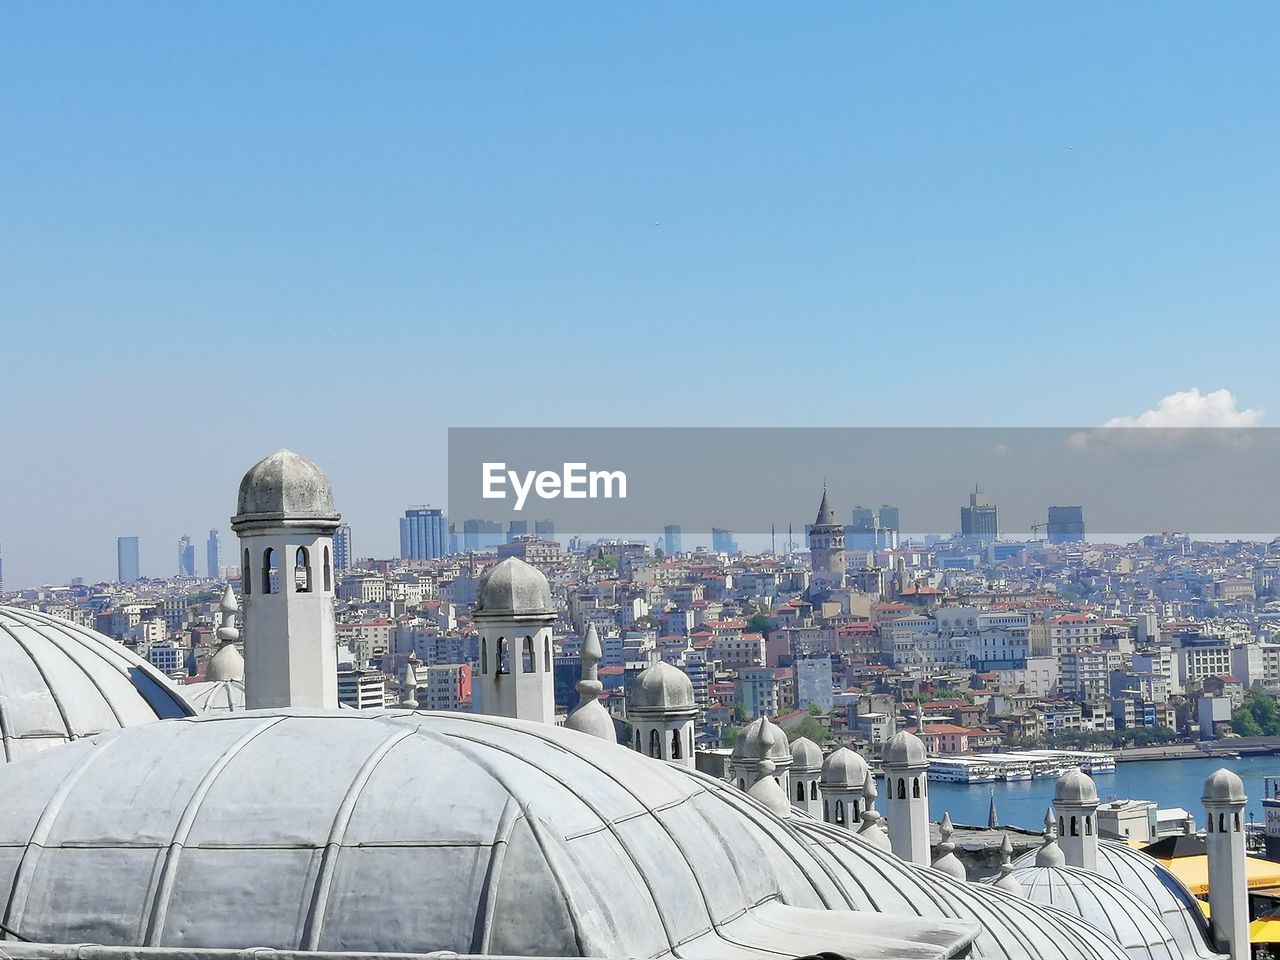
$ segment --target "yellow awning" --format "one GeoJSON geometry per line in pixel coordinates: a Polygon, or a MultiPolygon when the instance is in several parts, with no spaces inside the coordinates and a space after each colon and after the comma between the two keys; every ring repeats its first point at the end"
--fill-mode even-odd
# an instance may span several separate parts
{"type": "MultiPolygon", "coordinates": [[[[1208,895],[1208,857],[1203,855],[1161,861],[1187,888],[1191,893],[1199,896],[1208,895]]],[[[1280,863],[1249,856],[1246,860],[1246,877],[1247,887],[1251,889],[1280,886],[1280,863]]]]}
{"type": "Polygon", "coordinates": [[[1249,927],[1250,941],[1255,944],[1270,943],[1280,943],[1280,917],[1263,917],[1251,922],[1249,927]]]}

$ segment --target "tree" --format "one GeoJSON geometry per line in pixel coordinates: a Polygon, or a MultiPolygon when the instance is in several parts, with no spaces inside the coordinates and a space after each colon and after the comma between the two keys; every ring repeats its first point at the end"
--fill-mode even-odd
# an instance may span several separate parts
{"type": "Polygon", "coordinates": [[[823,711],[817,703],[810,703],[808,707],[808,713],[812,716],[821,716],[823,711]]]}
{"type": "Polygon", "coordinates": [[[1280,709],[1273,698],[1259,687],[1251,687],[1245,694],[1242,705],[1232,713],[1232,731],[1241,736],[1280,736],[1280,709]]]}
{"type": "Polygon", "coordinates": [[[816,743],[820,743],[827,738],[827,729],[813,716],[806,716],[803,720],[786,729],[789,742],[793,742],[799,738],[804,737],[816,743]]]}
{"type": "Polygon", "coordinates": [[[748,619],[747,624],[746,631],[759,633],[766,637],[776,624],[766,612],[758,611],[748,619]]]}
{"type": "Polygon", "coordinates": [[[721,742],[723,746],[731,747],[735,745],[739,732],[738,728],[734,727],[728,727],[723,732],[721,736],[721,742]]]}

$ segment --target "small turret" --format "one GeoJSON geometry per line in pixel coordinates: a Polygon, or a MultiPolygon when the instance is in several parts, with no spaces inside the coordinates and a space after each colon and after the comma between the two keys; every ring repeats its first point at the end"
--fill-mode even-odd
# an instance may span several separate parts
{"type": "Polygon", "coordinates": [[[617,739],[613,721],[599,699],[603,686],[598,677],[598,665],[604,656],[594,623],[588,625],[581,649],[581,678],[575,686],[579,696],[579,703],[566,719],[565,727],[615,743],[617,739]]]}
{"type": "Polygon", "coordinates": [[[955,854],[955,845],[952,839],[954,828],[948,811],[940,824],[940,840],[937,857],[933,861],[931,865],[933,869],[960,880],[967,880],[967,873],[963,864],[955,854]]]}

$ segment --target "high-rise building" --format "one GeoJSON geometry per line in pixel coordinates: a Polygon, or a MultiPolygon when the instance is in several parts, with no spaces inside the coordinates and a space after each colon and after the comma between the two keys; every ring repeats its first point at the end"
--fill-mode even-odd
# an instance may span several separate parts
{"type": "Polygon", "coordinates": [[[682,534],[681,527],[677,525],[668,525],[664,527],[664,553],[668,556],[673,556],[682,552],[682,534]]]}
{"type": "Polygon", "coordinates": [[[350,570],[352,557],[352,537],[350,524],[341,524],[335,532],[334,537],[334,567],[337,572],[344,572],[350,570]]]}
{"type": "Polygon", "coordinates": [[[195,578],[195,559],[194,546],[189,536],[184,535],[180,539],[178,547],[178,576],[195,578]]]}
{"type": "Polygon", "coordinates": [[[511,520],[508,525],[508,529],[506,535],[506,542],[509,544],[518,538],[528,536],[529,524],[528,520],[511,520]]]}
{"type": "Polygon", "coordinates": [[[712,538],[712,551],[719,553],[723,553],[729,555],[735,555],[738,551],[738,546],[731,532],[727,530],[713,527],[711,532],[712,538]]]}
{"type": "Polygon", "coordinates": [[[969,505],[961,508],[961,535],[966,539],[985,542],[999,539],[998,508],[990,502],[977,486],[969,496],[969,505]]]}
{"type": "Polygon", "coordinates": [[[121,583],[130,583],[139,580],[139,538],[135,536],[129,537],[119,537],[117,541],[117,580],[121,583]]]}
{"type": "Polygon", "coordinates": [[[555,526],[552,520],[543,520],[535,521],[534,526],[534,536],[540,539],[555,540],[555,526]]]}
{"type": "Polygon", "coordinates": [[[210,529],[206,545],[206,556],[207,574],[210,579],[219,579],[221,566],[221,559],[220,536],[219,531],[215,529],[210,529]]]}
{"type": "Polygon", "coordinates": [[[400,559],[411,560],[429,560],[444,556],[447,551],[447,525],[441,509],[422,506],[411,506],[400,521],[400,559]]]}
{"type": "Polygon", "coordinates": [[[1050,543],[1065,543],[1082,542],[1085,538],[1083,511],[1082,506],[1050,506],[1048,510],[1047,535],[1050,543]]]}
{"type": "Polygon", "coordinates": [[[463,549],[468,552],[485,551],[503,543],[502,525],[498,522],[475,519],[463,520],[463,549]]]}

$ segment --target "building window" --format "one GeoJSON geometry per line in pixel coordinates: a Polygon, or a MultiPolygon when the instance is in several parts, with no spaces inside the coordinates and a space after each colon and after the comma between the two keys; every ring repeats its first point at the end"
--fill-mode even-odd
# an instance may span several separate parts
{"type": "Polygon", "coordinates": [[[488,671],[488,656],[487,639],[482,637],[480,645],[480,666],[482,675],[487,675],[488,671]]]}
{"type": "Polygon", "coordinates": [[[803,802],[806,798],[804,783],[801,781],[797,780],[796,791],[796,800],[799,802],[803,802]]]}
{"type": "Polygon", "coordinates": [[[673,730],[671,740],[671,759],[681,759],[683,751],[679,730],[673,730]]]}
{"type": "Polygon", "coordinates": [[[1070,836],[1075,837],[1079,836],[1077,816],[1072,816],[1070,819],[1070,836]]]}
{"type": "Polygon", "coordinates": [[[263,554],[262,577],[262,592],[267,595],[278,592],[277,559],[273,548],[267,548],[263,554]]]}
{"type": "Polygon", "coordinates": [[[324,591],[327,593],[332,590],[332,572],[330,550],[327,545],[324,550],[324,562],[323,567],[324,591]]]}
{"type": "Polygon", "coordinates": [[[536,665],[534,652],[533,641],[531,637],[525,636],[523,645],[522,672],[527,673],[534,672],[536,665]]]}
{"type": "Polygon", "coordinates": [[[913,778],[913,798],[918,800],[921,796],[920,778],[913,778]]]}
{"type": "Polygon", "coordinates": [[[309,553],[305,547],[300,547],[296,550],[295,557],[294,578],[295,592],[302,593],[311,592],[311,569],[309,559],[309,553]]]}
{"type": "Polygon", "coordinates": [[[897,799],[902,800],[907,799],[905,780],[904,778],[899,778],[897,786],[897,799]]]}
{"type": "Polygon", "coordinates": [[[823,801],[823,817],[824,821],[830,822],[830,810],[828,801],[825,798],[823,801]]]}
{"type": "Polygon", "coordinates": [[[649,756],[653,758],[660,758],[661,752],[661,741],[659,733],[657,729],[651,729],[649,737],[649,756]]]}
{"type": "Polygon", "coordinates": [[[507,645],[506,641],[504,637],[499,637],[497,641],[497,649],[495,674],[510,674],[510,669],[507,645]]]}
{"type": "Polygon", "coordinates": [[[815,780],[811,782],[810,789],[810,800],[818,800],[818,792],[817,781],[815,780]]]}
{"type": "Polygon", "coordinates": [[[843,823],[845,818],[845,810],[843,801],[838,799],[835,805],[835,818],[836,822],[843,823]]]}
{"type": "Polygon", "coordinates": [[[252,574],[250,554],[247,548],[243,552],[243,562],[241,572],[241,577],[243,592],[247,595],[252,593],[252,574]]]}

